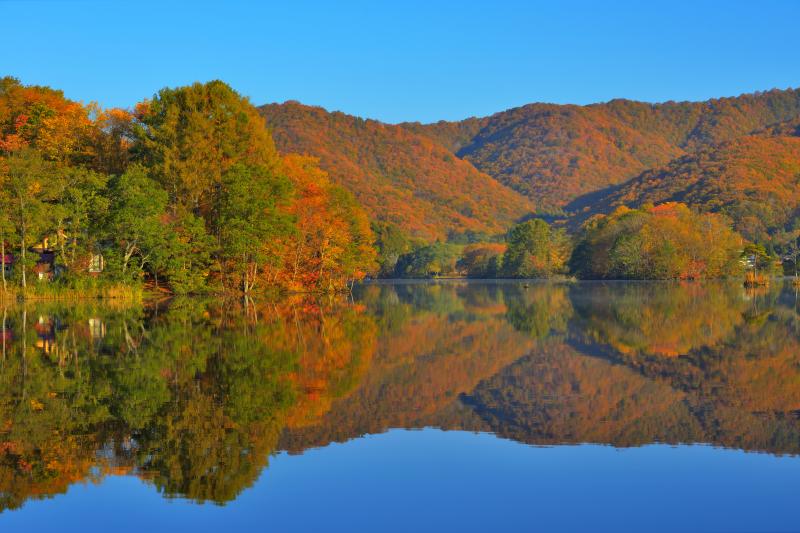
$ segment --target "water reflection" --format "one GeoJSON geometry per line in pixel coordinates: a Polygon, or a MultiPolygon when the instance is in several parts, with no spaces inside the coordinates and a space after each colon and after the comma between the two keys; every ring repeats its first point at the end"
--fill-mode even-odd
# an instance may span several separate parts
{"type": "Polygon", "coordinates": [[[588,442],[630,447],[654,442],[703,443],[777,454],[800,453],[800,307],[795,289],[788,285],[750,294],[734,284],[538,284],[453,282],[437,284],[379,284],[360,287],[352,298],[298,298],[272,303],[178,300],[141,307],[42,304],[2,308],[0,379],[0,509],[19,508],[27,499],[57,495],[79,480],[97,481],[108,475],[132,475],[144,480],[166,496],[225,504],[255,482],[276,450],[296,452],[395,428],[435,427],[489,432],[533,445],[588,442]]]}

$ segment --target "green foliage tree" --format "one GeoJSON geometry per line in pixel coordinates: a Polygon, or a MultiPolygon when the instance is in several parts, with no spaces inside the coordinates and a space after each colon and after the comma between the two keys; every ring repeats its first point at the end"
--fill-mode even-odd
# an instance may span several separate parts
{"type": "Polygon", "coordinates": [[[56,172],[54,165],[44,160],[36,150],[25,149],[9,155],[0,169],[0,188],[4,191],[0,197],[3,202],[2,209],[8,216],[18,241],[20,256],[19,265],[21,284],[24,291],[27,287],[27,272],[35,261],[28,253],[28,248],[43,236],[52,219],[51,203],[54,199],[53,182],[56,172]]]}
{"type": "Polygon", "coordinates": [[[217,244],[213,237],[206,232],[205,220],[189,212],[182,212],[168,217],[169,222],[166,227],[165,240],[159,247],[153,249],[151,262],[156,280],[160,276],[167,279],[173,291],[180,294],[197,293],[206,292],[210,287],[207,281],[213,261],[213,254],[218,251],[217,244]]]}
{"type": "Polygon", "coordinates": [[[294,228],[292,218],[279,208],[288,203],[292,189],[291,183],[285,177],[274,174],[266,168],[237,165],[228,170],[222,177],[217,209],[217,232],[220,244],[219,258],[226,275],[235,278],[234,285],[239,286],[246,293],[254,289],[259,278],[260,269],[267,264],[277,265],[281,259],[269,243],[292,232],[294,228]]]}
{"type": "Polygon", "coordinates": [[[507,277],[526,278],[549,277],[556,274],[564,273],[570,250],[570,242],[564,230],[554,230],[542,219],[531,219],[513,227],[509,233],[507,239],[508,247],[503,257],[502,274],[507,277]]]}
{"type": "Polygon", "coordinates": [[[759,274],[759,270],[767,270],[772,262],[772,254],[768,253],[768,252],[764,245],[756,243],[748,243],[744,248],[741,255],[748,261],[748,266],[753,272],[756,278],[759,274]]]}
{"type": "Polygon", "coordinates": [[[165,246],[169,236],[166,230],[168,197],[165,190],[156,182],[148,177],[146,169],[139,165],[132,165],[125,173],[112,181],[110,195],[112,199],[107,223],[108,239],[115,244],[109,251],[109,264],[121,279],[132,280],[140,280],[146,267],[151,264],[154,253],[159,253],[165,246]]]}
{"type": "Polygon", "coordinates": [[[384,278],[389,278],[395,275],[395,268],[401,256],[409,251],[410,247],[410,241],[403,231],[397,226],[389,222],[374,222],[372,227],[375,234],[379,268],[378,276],[384,278]]]}
{"type": "MultiPolygon", "coordinates": [[[[800,265],[797,264],[800,260],[800,228],[795,228],[788,231],[782,232],[776,235],[776,239],[780,248],[785,273],[789,274],[793,274],[796,279],[800,274],[800,265]]],[[[796,223],[800,223],[800,218],[796,223]]]]}
{"type": "Polygon", "coordinates": [[[134,141],[133,151],[137,159],[149,169],[150,173],[169,193],[171,205],[211,218],[214,203],[225,173],[237,164],[261,166],[271,169],[279,162],[271,137],[257,111],[250,103],[220,80],[172,89],[164,88],[150,100],[139,105],[135,114],[137,120],[133,129],[134,141]]]}
{"type": "Polygon", "coordinates": [[[400,257],[397,263],[396,272],[399,277],[414,278],[421,278],[436,277],[442,275],[452,275],[457,273],[456,266],[458,258],[458,246],[449,244],[438,242],[433,244],[421,246],[413,251],[400,257]]]}
{"type": "Polygon", "coordinates": [[[106,217],[110,203],[106,190],[108,176],[80,167],[66,167],[60,170],[57,186],[58,190],[52,209],[55,216],[54,227],[56,246],[61,262],[74,272],[84,271],[86,266],[80,263],[96,248],[102,224],[106,217]]]}

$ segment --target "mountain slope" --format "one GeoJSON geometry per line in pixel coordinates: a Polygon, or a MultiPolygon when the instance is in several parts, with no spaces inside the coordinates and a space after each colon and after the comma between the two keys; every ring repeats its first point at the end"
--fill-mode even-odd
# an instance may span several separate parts
{"type": "Polygon", "coordinates": [[[527,199],[474,168],[471,163],[458,158],[436,141],[398,126],[384,124],[293,102],[262,106],[261,111],[280,151],[301,153],[319,157],[321,165],[335,181],[351,190],[374,219],[393,222],[415,236],[430,240],[447,237],[448,232],[468,230],[491,233],[503,232],[512,223],[530,211],[530,204],[527,199]]]}
{"type": "Polygon", "coordinates": [[[716,147],[704,149],[694,154],[681,157],[660,168],[646,171],[633,179],[619,186],[574,202],[570,207],[582,210],[584,215],[598,211],[607,212],[621,205],[637,207],[645,203],[682,202],[702,211],[724,212],[733,219],[736,229],[749,238],[761,238],[790,224],[794,218],[800,216],[800,121],[791,121],[723,143],[716,147]]]}
{"type": "Polygon", "coordinates": [[[455,151],[457,155],[473,163],[475,167],[530,198],[542,210],[559,210],[576,197],[622,183],[648,169],[663,165],[676,158],[744,135],[772,124],[800,116],[800,90],[772,91],[698,102],[652,104],[623,100],[585,106],[545,104],[532,104],[498,113],[487,118],[424,125],[416,123],[402,124],[409,130],[427,135],[455,151]]]}

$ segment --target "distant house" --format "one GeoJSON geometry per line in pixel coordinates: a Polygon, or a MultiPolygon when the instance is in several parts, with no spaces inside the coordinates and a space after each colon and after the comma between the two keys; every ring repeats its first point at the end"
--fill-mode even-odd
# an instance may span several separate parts
{"type": "Polygon", "coordinates": [[[33,268],[33,271],[39,281],[51,281],[59,276],[63,270],[62,266],[57,265],[56,260],[56,251],[50,247],[49,238],[45,238],[41,243],[30,248],[30,251],[38,256],[36,263],[33,268]]]}
{"type": "Polygon", "coordinates": [[[90,258],[89,262],[88,271],[91,274],[96,275],[100,273],[104,270],[105,264],[103,255],[99,253],[93,253],[90,258]]]}
{"type": "Polygon", "coordinates": [[[10,275],[13,266],[14,258],[12,254],[8,254],[2,255],[2,267],[6,275],[10,275]]]}
{"type": "Polygon", "coordinates": [[[43,281],[50,281],[56,277],[55,251],[49,248],[49,244],[46,238],[42,243],[31,248],[30,251],[37,254],[38,258],[33,270],[34,274],[36,274],[38,280],[43,281]]]}
{"type": "MultiPolygon", "coordinates": [[[[63,273],[65,266],[57,264],[57,253],[50,245],[49,239],[45,238],[42,242],[27,249],[31,254],[35,254],[36,262],[32,270],[38,281],[51,281],[59,277],[63,273]]],[[[105,257],[100,252],[94,252],[84,257],[82,261],[78,263],[81,269],[85,268],[90,275],[96,276],[105,270],[105,257]]],[[[15,259],[12,254],[5,254],[2,259],[2,264],[4,269],[7,274],[11,272],[15,259]]]]}

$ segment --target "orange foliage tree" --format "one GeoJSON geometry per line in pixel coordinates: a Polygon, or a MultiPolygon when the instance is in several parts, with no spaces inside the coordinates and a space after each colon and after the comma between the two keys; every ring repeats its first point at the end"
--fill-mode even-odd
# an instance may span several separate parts
{"type": "Polygon", "coordinates": [[[282,270],[278,275],[280,281],[291,289],[310,286],[325,289],[339,288],[353,280],[360,279],[376,268],[376,253],[373,247],[374,237],[366,213],[360,208],[351,194],[342,188],[331,183],[326,172],[320,169],[317,160],[311,157],[289,154],[282,159],[282,170],[290,179],[296,188],[294,200],[289,208],[296,221],[296,232],[282,240],[281,245],[284,255],[282,270]]]}

